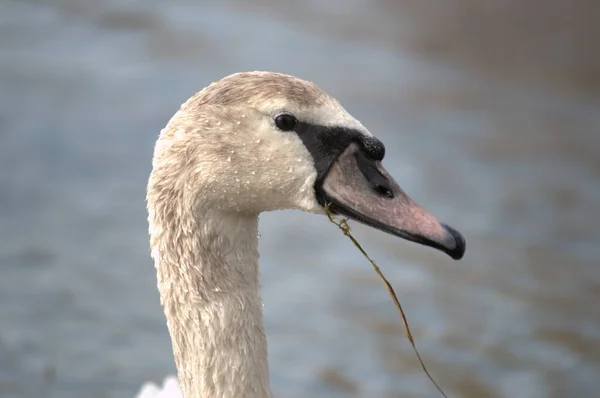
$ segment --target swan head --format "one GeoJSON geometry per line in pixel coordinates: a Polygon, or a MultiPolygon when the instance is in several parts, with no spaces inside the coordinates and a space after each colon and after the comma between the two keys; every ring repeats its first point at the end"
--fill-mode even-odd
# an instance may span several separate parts
{"type": "Polygon", "coordinates": [[[340,103],[313,83],[287,75],[269,72],[245,72],[228,76],[210,85],[186,101],[161,132],[155,148],[152,171],[148,188],[148,200],[155,207],[163,205],[162,213],[180,214],[187,212],[202,214],[209,212],[252,214],[281,209],[297,209],[323,214],[326,206],[333,212],[397,236],[442,250],[455,259],[461,259],[465,250],[465,241],[459,232],[440,222],[410,199],[381,164],[386,151],[384,145],[342,107],[340,103]]]}

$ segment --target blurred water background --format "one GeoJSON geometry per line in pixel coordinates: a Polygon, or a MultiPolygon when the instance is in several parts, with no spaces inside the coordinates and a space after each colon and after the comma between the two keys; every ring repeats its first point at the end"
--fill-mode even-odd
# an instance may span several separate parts
{"type": "MultiPolygon", "coordinates": [[[[160,381],[175,370],[148,249],[144,193],[154,143],[159,131],[183,101],[209,83],[238,70],[284,71],[319,83],[387,145],[386,166],[415,200],[466,235],[468,247],[464,261],[456,262],[437,252],[355,225],[356,235],[380,264],[398,291],[425,361],[444,389],[455,397],[600,397],[600,3],[593,1],[446,0],[269,2],[265,1],[184,1],[0,0],[0,398],[133,397],[144,380],[160,381]]],[[[322,218],[292,211],[261,216],[261,264],[273,392],[278,397],[437,397],[414,357],[392,303],[370,267],[335,227],[322,218]]]]}

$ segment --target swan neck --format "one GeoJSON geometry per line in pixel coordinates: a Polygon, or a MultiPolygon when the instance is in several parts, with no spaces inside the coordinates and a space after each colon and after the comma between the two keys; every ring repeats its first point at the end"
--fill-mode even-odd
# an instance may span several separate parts
{"type": "Polygon", "coordinates": [[[180,383],[185,398],[269,398],[267,348],[262,315],[262,303],[259,291],[258,243],[258,217],[212,213],[187,217],[181,215],[169,220],[162,220],[155,215],[154,223],[151,214],[150,229],[153,255],[157,267],[158,287],[170,334],[180,383]]]}

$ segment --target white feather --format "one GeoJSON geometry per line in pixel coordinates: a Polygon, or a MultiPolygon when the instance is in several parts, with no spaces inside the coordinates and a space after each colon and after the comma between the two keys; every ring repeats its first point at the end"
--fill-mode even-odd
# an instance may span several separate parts
{"type": "Polygon", "coordinates": [[[136,396],[136,398],[184,398],[180,388],[177,378],[174,376],[169,376],[165,378],[162,386],[158,386],[154,383],[148,382],[143,385],[140,390],[136,396]]]}
{"type": "Polygon", "coordinates": [[[313,84],[285,75],[266,73],[251,73],[231,76],[206,88],[186,102],[163,129],[156,144],[147,194],[151,252],[157,271],[158,287],[172,342],[179,378],[167,377],[162,387],[149,383],[142,387],[136,398],[183,398],[182,390],[190,398],[269,398],[267,347],[262,318],[258,261],[258,216],[261,212],[282,209],[298,209],[310,212],[324,212],[317,201],[314,189],[317,172],[311,155],[297,135],[278,130],[272,118],[282,110],[294,113],[300,119],[319,124],[351,127],[369,135],[368,131],[345,111],[340,104],[313,84]]]}

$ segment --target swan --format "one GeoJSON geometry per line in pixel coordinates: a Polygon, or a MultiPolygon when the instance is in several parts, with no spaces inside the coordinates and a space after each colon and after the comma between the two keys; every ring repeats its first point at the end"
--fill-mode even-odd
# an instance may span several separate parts
{"type": "Polygon", "coordinates": [[[145,385],[137,397],[183,396],[190,398],[271,398],[261,297],[259,290],[258,216],[262,212],[284,209],[296,209],[324,215],[326,204],[335,213],[402,238],[439,249],[458,261],[465,252],[465,240],[459,232],[438,220],[408,197],[382,165],[385,152],[384,144],[375,137],[336,100],[313,83],[285,74],[270,72],[243,72],[228,76],[209,85],[186,101],[161,131],[156,143],[147,188],[147,204],[151,254],[156,267],[158,288],[172,344],[178,379],[168,378],[162,388],[152,384],[145,385]]]}

